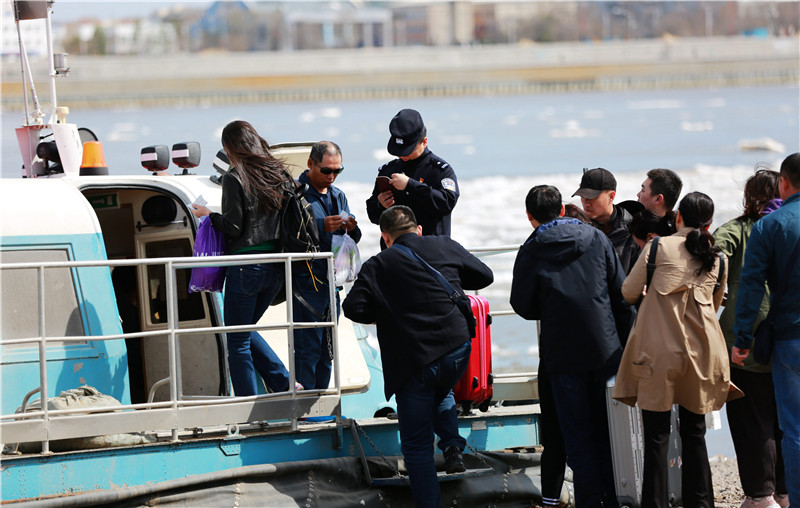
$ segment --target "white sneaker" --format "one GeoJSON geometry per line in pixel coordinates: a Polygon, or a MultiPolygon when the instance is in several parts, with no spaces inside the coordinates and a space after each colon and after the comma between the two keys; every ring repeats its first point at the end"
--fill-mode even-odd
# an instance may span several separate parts
{"type": "Polygon", "coordinates": [[[743,502],[740,508],[781,508],[779,504],[777,504],[771,495],[769,496],[752,498],[747,496],[743,502]]]}
{"type": "Polygon", "coordinates": [[[782,508],[789,508],[790,504],[790,502],[788,494],[774,494],[773,497],[776,503],[782,508]]]}

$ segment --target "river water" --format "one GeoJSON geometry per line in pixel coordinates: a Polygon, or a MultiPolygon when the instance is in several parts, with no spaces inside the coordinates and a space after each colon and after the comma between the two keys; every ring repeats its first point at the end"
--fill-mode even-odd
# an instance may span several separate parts
{"type": "MultiPolygon", "coordinates": [[[[570,196],[578,187],[582,168],[604,167],[612,171],[618,179],[617,201],[635,198],[647,170],[660,166],[675,170],[684,180],[684,192],[701,191],[710,195],[717,205],[713,228],[740,214],[743,184],[758,163],[778,167],[783,157],[800,149],[800,91],[797,86],[664,90],[409,99],[306,103],[273,103],[160,110],[146,109],[93,110],[71,113],[69,121],[94,130],[102,143],[111,174],[144,173],[138,159],[142,146],[200,141],[203,155],[197,174],[215,174],[211,164],[220,147],[219,138],[223,126],[233,119],[248,119],[270,143],[331,139],[342,147],[345,169],[336,182],[344,190],[365,234],[360,245],[363,259],[378,251],[378,229],[367,220],[364,203],[369,194],[378,166],[391,158],[386,151],[389,120],[400,108],[418,108],[427,124],[430,149],[452,164],[459,178],[461,198],[453,214],[453,237],[466,246],[519,245],[532,231],[524,213],[524,197],[531,186],[544,183],[558,186],[567,202],[580,203],[570,196]],[[774,151],[742,151],[742,141],[769,138],[784,147],[774,151]]],[[[495,371],[535,370],[538,362],[534,326],[517,317],[498,317],[493,324],[493,359],[495,371]]],[[[506,254],[488,261],[495,271],[496,282],[484,292],[494,310],[507,308],[514,254],[506,254]]],[[[21,123],[22,113],[3,112],[2,177],[18,177],[21,163],[12,129],[21,123]]],[[[734,455],[726,427],[709,435],[709,452],[734,455]]]]}

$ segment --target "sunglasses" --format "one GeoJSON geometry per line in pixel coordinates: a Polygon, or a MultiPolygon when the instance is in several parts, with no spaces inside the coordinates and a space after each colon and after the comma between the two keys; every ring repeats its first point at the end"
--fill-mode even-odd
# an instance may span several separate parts
{"type": "Polygon", "coordinates": [[[331,174],[338,175],[344,170],[343,166],[337,169],[325,167],[320,166],[320,165],[315,162],[319,168],[321,173],[324,175],[329,175],[331,174]]]}

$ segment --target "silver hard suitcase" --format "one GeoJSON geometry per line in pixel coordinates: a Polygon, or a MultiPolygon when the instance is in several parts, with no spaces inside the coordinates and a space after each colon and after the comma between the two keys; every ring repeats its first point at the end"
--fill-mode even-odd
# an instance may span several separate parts
{"type": "MultiPolygon", "coordinates": [[[[642,482],[644,463],[643,453],[644,445],[641,411],[638,407],[633,408],[613,399],[612,395],[616,380],[612,378],[607,384],[606,394],[608,418],[616,493],[621,507],[637,508],[641,506],[642,482]]],[[[674,405],[671,414],[671,423],[668,454],[669,467],[668,474],[669,496],[672,507],[680,504],[681,494],[681,447],[678,429],[678,406],[674,405]]]]}

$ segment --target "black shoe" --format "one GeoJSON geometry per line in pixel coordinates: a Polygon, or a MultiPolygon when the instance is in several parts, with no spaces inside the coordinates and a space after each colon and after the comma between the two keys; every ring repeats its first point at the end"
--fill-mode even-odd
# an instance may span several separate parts
{"type": "Polygon", "coordinates": [[[447,474],[451,474],[465,472],[466,468],[463,459],[461,450],[455,446],[451,446],[444,452],[445,462],[445,470],[447,474]]]}

